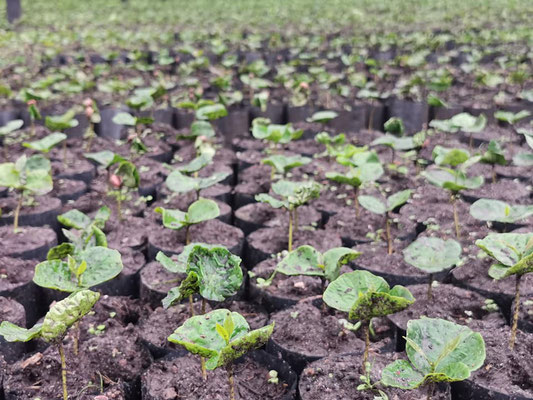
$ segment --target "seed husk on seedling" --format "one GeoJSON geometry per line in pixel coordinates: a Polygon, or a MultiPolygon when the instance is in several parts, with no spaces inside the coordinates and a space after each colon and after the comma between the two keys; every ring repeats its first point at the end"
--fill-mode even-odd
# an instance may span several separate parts
{"type": "Polygon", "coordinates": [[[39,337],[52,344],[57,346],[60,355],[62,380],[63,400],[68,400],[67,375],[67,369],[64,349],[62,342],[67,333],[68,329],[73,325],[77,325],[83,316],[89,312],[100,297],[100,293],[87,290],[81,290],[73,293],[65,299],[54,304],[45,316],[43,322],[35,325],[29,329],[23,328],[6,321],[3,321],[0,325],[0,334],[7,342],[26,342],[39,337]]]}
{"type": "Polygon", "coordinates": [[[385,316],[391,314],[401,311],[414,302],[414,298],[408,289],[400,285],[396,285],[392,289],[383,278],[374,275],[367,271],[360,270],[343,274],[329,284],[323,295],[323,301],[330,307],[348,313],[349,320],[356,321],[360,321],[363,323],[365,336],[365,349],[362,363],[363,369],[365,369],[370,345],[370,331],[369,326],[372,318],[385,316]]]}
{"type": "Polygon", "coordinates": [[[385,215],[386,221],[385,220],[388,248],[388,253],[390,256],[393,252],[393,241],[390,230],[390,213],[396,208],[406,203],[411,196],[412,190],[409,189],[400,191],[388,197],[385,202],[373,196],[364,195],[358,197],[359,204],[369,211],[376,214],[385,215]]]}
{"type": "Polygon", "coordinates": [[[268,194],[264,193],[255,196],[255,200],[259,202],[267,203],[274,208],[284,208],[288,213],[289,220],[288,243],[288,250],[292,252],[293,232],[293,227],[296,232],[298,229],[298,217],[297,208],[320,196],[321,185],[313,181],[301,182],[294,182],[283,180],[275,182],[272,186],[272,191],[281,197],[282,201],[268,194]]]}
{"type": "Polygon", "coordinates": [[[452,239],[444,240],[439,238],[429,237],[420,237],[403,250],[404,261],[409,264],[429,274],[428,296],[428,300],[433,300],[432,289],[433,274],[443,271],[452,267],[460,262],[462,249],[459,243],[452,239]]]}
{"type": "Polygon", "coordinates": [[[515,287],[515,292],[514,309],[509,346],[512,351],[515,345],[519,314],[520,306],[520,286],[521,278],[526,274],[533,272],[533,234],[513,233],[501,233],[497,234],[489,234],[484,239],[476,240],[476,245],[482,249],[482,250],[497,261],[489,268],[489,276],[497,280],[506,278],[514,275],[516,280],[515,287]]]}
{"type": "Polygon", "coordinates": [[[235,400],[235,385],[233,371],[233,362],[251,350],[262,347],[273,333],[274,323],[256,330],[251,330],[245,319],[238,313],[223,309],[218,309],[203,315],[191,317],[171,335],[167,337],[169,341],[182,346],[191,353],[199,355],[206,358],[206,369],[211,370],[221,367],[225,367],[228,375],[229,395],[229,400],[235,400]]]}
{"type": "Polygon", "coordinates": [[[0,187],[6,187],[14,189],[18,194],[18,200],[14,215],[14,223],[13,227],[15,234],[18,230],[19,214],[25,197],[33,195],[43,195],[49,193],[53,188],[53,184],[51,174],[51,166],[50,161],[41,155],[36,155],[29,157],[23,155],[17,159],[14,163],[11,162],[0,164],[0,187]]]}
{"type": "Polygon", "coordinates": [[[426,400],[431,400],[436,383],[461,381],[469,378],[471,373],[481,367],[485,360],[485,344],[482,336],[469,328],[441,319],[424,318],[416,320],[412,320],[407,323],[406,352],[409,360],[398,360],[390,364],[383,369],[381,382],[386,385],[407,390],[415,389],[425,385],[429,386],[426,400]]]}

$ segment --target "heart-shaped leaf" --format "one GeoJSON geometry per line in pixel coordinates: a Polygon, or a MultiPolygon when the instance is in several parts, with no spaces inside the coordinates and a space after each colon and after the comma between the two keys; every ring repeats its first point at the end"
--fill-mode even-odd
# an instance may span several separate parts
{"type": "Polygon", "coordinates": [[[462,251],[460,244],[452,239],[445,240],[433,237],[420,237],[403,250],[404,260],[409,264],[421,270],[431,274],[445,270],[455,265],[461,260],[460,256],[462,251]]]}
{"type": "Polygon", "coordinates": [[[513,223],[527,218],[533,214],[533,205],[526,206],[524,205],[510,205],[500,200],[486,199],[479,199],[470,206],[470,214],[475,218],[484,221],[495,221],[505,223],[513,223]]]}

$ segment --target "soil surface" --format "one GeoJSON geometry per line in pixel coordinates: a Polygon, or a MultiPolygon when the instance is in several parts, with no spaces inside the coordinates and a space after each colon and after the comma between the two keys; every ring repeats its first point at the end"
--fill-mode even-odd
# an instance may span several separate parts
{"type": "Polygon", "coordinates": [[[13,226],[6,226],[4,227],[0,227],[0,242],[3,244],[0,248],[0,256],[16,256],[24,258],[32,258],[37,257],[36,250],[44,248],[46,250],[40,252],[44,259],[44,257],[48,249],[56,245],[57,241],[55,232],[51,229],[38,227],[26,227],[20,228],[18,233],[13,233],[13,226]]]}

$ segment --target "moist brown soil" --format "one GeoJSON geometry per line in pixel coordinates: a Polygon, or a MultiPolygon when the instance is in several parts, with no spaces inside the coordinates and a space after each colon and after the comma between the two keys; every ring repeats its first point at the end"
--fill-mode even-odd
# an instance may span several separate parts
{"type": "Polygon", "coordinates": [[[24,252],[37,249],[43,247],[53,247],[57,242],[56,233],[52,230],[47,228],[33,227],[25,227],[19,228],[19,233],[13,233],[13,226],[0,227],[0,242],[3,244],[0,247],[0,256],[9,256],[18,255],[24,252]]]}
{"type": "Polygon", "coordinates": [[[17,258],[5,257],[0,257],[0,292],[10,291],[33,280],[34,270],[35,266],[39,263],[35,260],[25,260],[17,258]]]}
{"type": "Polygon", "coordinates": [[[0,321],[8,321],[12,323],[20,326],[25,328],[26,322],[26,315],[24,307],[20,304],[14,300],[9,298],[4,297],[0,297],[0,321]]]}
{"type": "Polygon", "coordinates": [[[155,228],[155,224],[150,223],[150,221],[145,218],[137,217],[126,217],[121,221],[115,220],[111,220],[106,223],[105,231],[107,235],[108,245],[111,248],[119,249],[120,250],[126,248],[141,249],[148,243],[148,234],[150,230],[155,228]]]}
{"type": "MultiPolygon", "coordinates": [[[[70,340],[65,347],[68,373],[67,377],[69,392],[73,395],[82,394],[81,399],[89,399],[96,394],[100,394],[100,382],[103,382],[104,391],[113,390],[113,395],[107,395],[111,399],[123,399],[120,382],[131,382],[135,380],[150,363],[150,356],[140,343],[132,325],[125,328],[106,329],[105,333],[80,342],[80,352],[78,357],[74,356],[70,340]],[[101,376],[109,378],[101,380],[101,376]],[[109,382],[119,382],[115,385],[109,382]],[[88,391],[83,392],[84,388],[88,391]]],[[[9,366],[4,384],[6,399],[33,399],[37,397],[44,399],[62,399],[61,378],[61,370],[58,352],[56,346],[50,346],[41,353],[36,353],[23,360],[9,366]]]]}
{"type": "Polygon", "coordinates": [[[51,195],[60,199],[65,202],[71,199],[74,199],[85,193],[87,190],[87,186],[85,182],[79,180],[65,179],[56,179],[54,182],[54,189],[51,193],[51,195]]]}
{"type": "MultiPolygon", "coordinates": [[[[301,400],[337,400],[341,399],[360,400],[374,400],[380,393],[371,390],[363,391],[357,390],[357,386],[361,384],[360,376],[364,374],[362,370],[362,353],[339,355],[325,358],[316,361],[307,366],[303,371],[300,378],[299,389],[301,400]]],[[[371,352],[369,358],[371,365],[370,379],[372,383],[380,382],[382,369],[397,359],[407,359],[406,354],[390,353],[382,354],[371,352]]],[[[427,387],[409,391],[377,385],[377,387],[385,392],[390,400],[421,400],[427,397],[427,387]]],[[[445,388],[434,392],[433,400],[450,400],[449,388],[445,385],[445,388]]]]}
{"type": "Polygon", "coordinates": [[[68,153],[67,158],[67,165],[65,166],[62,155],[56,160],[51,162],[52,174],[55,178],[57,176],[65,178],[69,177],[73,178],[79,176],[83,176],[87,175],[90,176],[94,176],[95,172],[95,166],[89,161],[83,157],[80,157],[72,153],[68,153]]]}
{"type": "Polygon", "coordinates": [[[334,313],[329,310],[325,312],[308,301],[303,301],[287,309],[271,314],[271,322],[275,322],[276,327],[271,338],[278,345],[289,351],[312,357],[325,357],[329,355],[361,351],[364,347],[364,342],[358,338],[354,333],[343,328],[338,320],[348,316],[341,313],[334,313]]]}
{"type": "MultiPolygon", "coordinates": [[[[44,213],[55,210],[59,211],[61,208],[61,201],[57,198],[46,196],[40,196],[35,198],[35,201],[30,205],[23,203],[20,211],[19,218],[23,216],[30,216],[34,215],[37,216],[44,213]]],[[[18,200],[15,196],[11,196],[4,198],[0,198],[0,208],[2,211],[2,219],[6,223],[12,224],[14,215],[18,200]]]]}
{"type": "MultiPolygon", "coordinates": [[[[240,224],[252,228],[252,227],[256,230],[263,227],[282,228],[288,227],[288,215],[286,211],[279,209],[275,209],[265,203],[252,203],[242,207],[235,211],[236,224],[240,224]]],[[[308,206],[303,206],[298,209],[298,220],[299,226],[304,226],[319,225],[322,217],[321,214],[312,207],[308,206]]]]}
{"type": "Polygon", "coordinates": [[[432,299],[427,299],[428,285],[421,284],[417,285],[412,285],[407,287],[417,300],[405,310],[391,315],[387,317],[400,329],[406,331],[408,320],[418,319],[424,316],[430,318],[441,318],[446,319],[461,325],[469,325],[472,320],[482,320],[488,324],[492,323],[496,326],[501,326],[505,324],[505,320],[500,311],[492,312],[484,310],[486,298],[475,292],[459,288],[449,284],[440,284],[432,288],[432,299]]]}
{"type": "MultiPolygon", "coordinates": [[[[215,219],[191,226],[190,231],[190,239],[192,244],[194,242],[212,244],[220,244],[231,250],[235,254],[239,255],[244,237],[243,232],[239,229],[215,219]]],[[[155,229],[151,229],[149,233],[149,241],[151,245],[160,249],[169,255],[181,253],[186,241],[186,229],[175,230],[163,228],[161,225],[155,229]]]]}
{"type": "Polygon", "coordinates": [[[171,288],[178,286],[181,280],[185,278],[185,274],[181,274],[171,273],[158,262],[154,261],[147,264],[140,272],[140,279],[141,283],[140,294],[141,299],[154,307],[161,305],[161,301],[166,295],[171,288]]]}
{"type": "Polygon", "coordinates": [[[510,329],[508,326],[500,327],[495,327],[491,325],[485,328],[482,322],[480,326],[475,328],[484,338],[486,350],[486,357],[484,365],[478,370],[472,373],[469,382],[491,390],[495,392],[503,393],[509,396],[521,396],[525,398],[533,398],[533,364],[530,357],[533,353],[533,334],[518,331],[515,347],[513,351],[509,350],[508,346],[510,334],[510,329]]]}
{"type": "Polygon", "coordinates": [[[512,205],[515,204],[523,204],[527,205],[531,204],[531,190],[523,183],[516,180],[504,179],[500,179],[495,183],[487,182],[481,187],[475,190],[465,191],[464,193],[465,197],[471,197],[476,199],[485,198],[498,200],[506,202],[512,205]]]}
{"type": "MultiPolygon", "coordinates": [[[[287,230],[278,228],[263,228],[252,233],[246,238],[249,248],[256,252],[260,252],[266,255],[276,254],[287,249],[288,243],[288,234],[287,230]]],[[[324,252],[332,248],[342,246],[342,241],[337,233],[325,230],[313,230],[301,229],[293,234],[293,249],[305,244],[312,246],[320,252],[324,252]]]]}
{"type": "MultiPolygon", "coordinates": [[[[236,164],[236,160],[235,153],[232,149],[222,147],[218,148],[213,159],[213,163],[221,163],[225,165],[230,166],[236,164]]],[[[192,142],[188,142],[192,144],[186,145],[175,152],[174,159],[179,161],[185,163],[192,161],[197,155],[196,149],[192,142]]]]}
{"type": "MultiPolygon", "coordinates": [[[[160,200],[157,201],[152,204],[149,209],[145,210],[145,219],[148,219],[158,224],[162,224],[162,218],[161,214],[154,211],[158,206],[167,209],[176,209],[184,211],[187,211],[188,207],[196,200],[196,195],[192,192],[189,194],[181,195],[177,195],[160,200]]],[[[217,199],[210,197],[206,197],[212,199],[216,202],[220,210],[220,214],[217,219],[219,219],[225,222],[231,222],[232,209],[229,205],[217,199]]]]}
{"type": "Polygon", "coordinates": [[[347,200],[352,200],[350,207],[353,206],[353,200],[354,196],[353,189],[348,190],[343,186],[328,185],[324,187],[319,198],[313,201],[312,205],[318,210],[327,215],[332,215],[339,212],[348,206],[347,200]]]}
{"type": "MultiPolygon", "coordinates": [[[[200,399],[225,400],[229,399],[229,390],[227,374],[224,368],[208,371],[208,379],[204,384],[198,384],[203,381],[201,376],[200,357],[189,355],[170,360],[163,360],[155,363],[142,375],[142,388],[144,399],[151,400],[196,400],[200,399]]],[[[247,357],[241,362],[234,365],[236,400],[276,400],[281,399],[287,390],[283,382],[276,384],[268,383],[269,375],[269,370],[247,357]]]]}
{"type": "MultiPolygon", "coordinates": [[[[519,322],[523,330],[533,333],[533,295],[522,297],[520,302],[519,317],[520,318],[519,322]]],[[[513,304],[513,311],[514,309],[514,302],[513,304]]]]}

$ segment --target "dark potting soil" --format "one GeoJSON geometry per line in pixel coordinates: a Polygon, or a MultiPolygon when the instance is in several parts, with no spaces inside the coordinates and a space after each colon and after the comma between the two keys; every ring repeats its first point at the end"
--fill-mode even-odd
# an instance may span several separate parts
{"type": "Polygon", "coordinates": [[[520,308],[520,312],[519,316],[520,320],[519,322],[522,326],[521,328],[533,334],[533,295],[529,295],[531,296],[526,296],[521,299],[520,308]]]}
{"type": "Polygon", "coordinates": [[[149,232],[158,228],[159,227],[146,218],[128,216],[130,217],[126,217],[120,222],[116,219],[112,220],[110,219],[106,224],[105,231],[107,235],[108,247],[120,250],[126,248],[141,249],[147,244],[149,232]]]}
{"type": "Polygon", "coordinates": [[[355,195],[353,189],[348,189],[344,186],[330,185],[325,185],[322,190],[320,197],[312,202],[312,206],[326,215],[332,215],[337,213],[347,207],[354,207],[354,199],[355,195]]]}
{"type": "Polygon", "coordinates": [[[140,296],[143,301],[147,302],[153,307],[161,306],[161,301],[166,295],[170,289],[179,285],[182,279],[186,278],[186,274],[178,274],[170,272],[166,269],[158,262],[154,261],[149,263],[141,270],[140,275],[141,286],[140,291],[140,296]]]}
{"type": "Polygon", "coordinates": [[[440,284],[432,288],[432,292],[433,298],[429,300],[427,295],[428,289],[428,284],[420,284],[416,285],[411,285],[407,287],[416,299],[416,301],[403,311],[387,316],[399,329],[406,331],[408,320],[418,319],[423,316],[430,318],[443,318],[461,325],[469,325],[472,320],[482,320],[488,324],[492,323],[496,326],[501,326],[505,325],[505,319],[499,310],[493,311],[487,307],[486,298],[475,292],[463,289],[450,284],[440,284]]]}
{"type": "Polygon", "coordinates": [[[301,139],[296,141],[293,141],[286,145],[287,150],[293,151],[299,154],[308,156],[312,156],[321,152],[324,150],[324,146],[317,142],[313,139],[301,139]]]}
{"type": "MultiPolygon", "coordinates": [[[[169,190],[166,185],[162,185],[157,192],[157,200],[161,201],[165,204],[164,207],[171,208],[176,208],[186,210],[189,205],[196,200],[196,193],[192,191],[185,193],[175,193],[169,190]]],[[[231,197],[232,187],[221,182],[200,191],[200,197],[211,199],[216,199],[226,203],[231,197]]]]}
{"type": "MultiPolygon", "coordinates": [[[[359,377],[364,374],[362,368],[362,353],[332,356],[318,360],[308,365],[303,371],[300,377],[299,392],[302,400],[337,400],[341,399],[360,400],[373,400],[380,394],[376,391],[369,390],[363,391],[357,390],[358,385],[363,384],[359,377]]],[[[389,364],[398,359],[407,359],[406,354],[392,353],[386,353],[382,354],[371,352],[368,359],[371,364],[370,376],[372,384],[381,380],[381,371],[389,364]]],[[[427,398],[427,388],[423,387],[419,389],[409,391],[377,385],[377,387],[386,393],[389,400],[421,400],[427,398]]],[[[436,390],[432,399],[437,400],[450,400],[449,387],[445,385],[444,389],[436,390]]]]}
{"type": "Polygon", "coordinates": [[[33,252],[41,248],[45,248],[43,252],[45,257],[47,250],[57,243],[57,238],[55,232],[52,230],[47,228],[33,227],[27,227],[19,228],[19,233],[14,233],[12,226],[5,226],[0,228],[0,242],[3,244],[0,247],[0,256],[9,256],[27,258],[32,258],[37,257],[37,254],[32,254],[28,257],[29,252],[33,252]]]}
{"type": "MultiPolygon", "coordinates": [[[[242,231],[235,227],[214,219],[190,227],[190,238],[191,242],[205,243],[210,244],[219,244],[231,249],[239,255],[243,243],[244,235],[242,231]]],[[[158,248],[168,254],[180,254],[185,244],[186,234],[186,229],[174,230],[165,228],[161,226],[149,232],[149,242],[152,247],[158,248]]]]}
{"type": "Polygon", "coordinates": [[[60,199],[64,203],[69,200],[73,200],[77,198],[83,194],[88,190],[86,183],[80,180],[64,179],[56,179],[54,182],[54,189],[51,193],[51,195],[60,199]]]}
{"type": "MultiPolygon", "coordinates": [[[[132,324],[125,328],[106,329],[104,333],[80,342],[80,349],[79,356],[75,358],[70,341],[65,347],[68,374],[67,379],[69,394],[80,394],[80,399],[93,399],[92,395],[101,394],[99,384],[103,383],[104,393],[110,399],[123,399],[121,387],[121,382],[132,382],[141,374],[142,370],[149,366],[151,359],[146,350],[141,346],[132,324]],[[112,391],[109,395],[108,390],[112,391]],[[110,382],[119,382],[114,384],[110,382]]],[[[62,399],[61,378],[61,369],[58,351],[55,346],[50,346],[41,353],[37,353],[8,367],[4,385],[6,399],[33,399],[37,397],[44,399],[62,399]]]]}
{"type": "MultiPolygon", "coordinates": [[[[171,360],[162,360],[153,364],[142,376],[142,384],[143,398],[149,400],[196,400],[200,399],[225,400],[229,399],[229,390],[227,374],[224,368],[208,371],[208,380],[202,384],[200,360],[198,356],[188,355],[183,357],[175,358],[171,360]]],[[[247,356],[243,362],[235,363],[234,368],[236,400],[276,400],[281,399],[287,390],[282,380],[277,384],[269,383],[269,370],[247,356]]]]}
{"type": "Polygon", "coordinates": [[[0,321],[8,321],[12,323],[20,326],[25,328],[26,322],[26,315],[24,307],[19,303],[12,299],[0,296],[0,321]]]}
{"type": "MultiPolygon", "coordinates": [[[[275,209],[265,203],[252,203],[242,207],[235,211],[235,218],[238,220],[237,225],[241,224],[246,227],[257,229],[263,227],[284,228],[288,227],[288,213],[281,209],[275,209]]],[[[318,226],[322,217],[320,213],[310,206],[303,206],[298,209],[298,220],[299,226],[318,226]]]]}
{"type": "Polygon", "coordinates": [[[527,205],[531,204],[531,190],[522,182],[516,180],[504,179],[496,180],[497,183],[487,182],[481,187],[475,190],[465,191],[464,194],[465,198],[469,197],[473,199],[485,198],[498,200],[506,202],[512,205],[517,204],[523,204],[527,205]]]}
{"type": "Polygon", "coordinates": [[[34,269],[38,262],[37,260],[25,260],[17,258],[5,257],[0,257],[0,292],[10,291],[33,280],[34,269]]]}
{"type": "Polygon", "coordinates": [[[79,179],[88,180],[95,176],[95,166],[88,160],[73,153],[69,152],[67,156],[67,164],[64,163],[62,156],[58,159],[51,162],[52,174],[55,177],[74,179],[79,179]]]}
{"type": "Polygon", "coordinates": [[[262,151],[265,145],[264,145],[263,141],[252,138],[241,137],[237,137],[232,140],[232,145],[236,151],[253,150],[262,151]]]}
{"type": "Polygon", "coordinates": [[[364,342],[357,337],[354,332],[347,330],[339,323],[339,319],[346,319],[347,315],[329,310],[323,311],[308,300],[299,302],[290,308],[272,314],[270,322],[275,322],[275,329],[271,339],[275,341],[277,345],[281,345],[284,349],[313,357],[325,357],[329,355],[361,351],[364,347],[364,342]]]}
{"type": "MultiPolygon", "coordinates": [[[[523,332],[518,329],[515,347],[512,352],[508,347],[510,332],[509,326],[499,327],[495,327],[491,325],[485,328],[481,322],[479,328],[472,328],[483,336],[485,342],[486,352],[486,357],[484,365],[478,370],[474,372],[469,380],[470,382],[498,393],[503,393],[511,397],[515,396],[528,399],[533,398],[533,364],[530,357],[533,353],[533,334],[523,332]]],[[[489,400],[493,399],[493,397],[488,397],[489,400]]]]}
{"type": "MultiPolygon", "coordinates": [[[[32,216],[36,216],[35,221],[44,213],[55,212],[59,213],[61,206],[61,201],[57,198],[46,196],[38,196],[30,203],[23,201],[19,216],[19,222],[22,223],[23,217],[26,216],[32,219],[32,216]]],[[[18,201],[18,197],[14,196],[9,196],[4,198],[0,198],[0,208],[2,211],[0,223],[9,224],[13,223],[14,214],[18,201]]]]}
{"type": "Polygon", "coordinates": [[[247,150],[236,152],[236,157],[239,164],[239,168],[241,171],[250,166],[260,164],[261,160],[267,156],[263,153],[262,149],[260,150],[250,149],[252,150],[247,150]]]}

